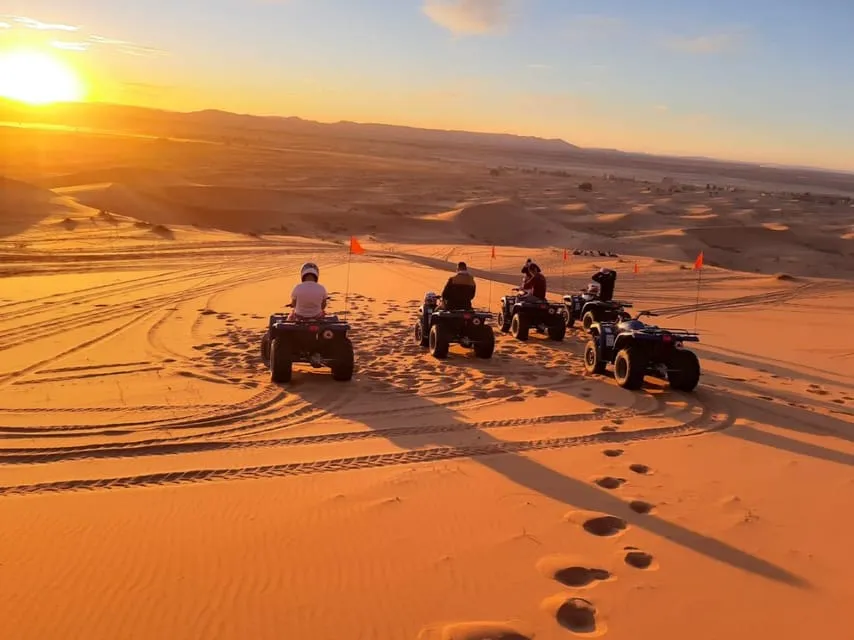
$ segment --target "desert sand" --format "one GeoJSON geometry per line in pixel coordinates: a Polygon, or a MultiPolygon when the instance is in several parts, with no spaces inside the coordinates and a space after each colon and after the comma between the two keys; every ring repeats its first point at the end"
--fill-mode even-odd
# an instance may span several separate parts
{"type": "Polygon", "coordinates": [[[612,640],[665,639],[843,638],[850,633],[854,467],[854,209],[845,194],[798,196],[744,180],[731,189],[713,173],[674,183],[623,168],[613,177],[547,156],[446,151],[380,143],[245,146],[5,127],[0,204],[0,629],[3,638],[123,638],[516,640],[606,636],[612,640]],[[600,265],[618,269],[617,297],[661,313],[660,324],[699,330],[703,378],[695,393],[677,393],[653,379],[638,393],[620,389],[611,376],[586,376],[581,357],[586,336],[576,327],[563,343],[499,336],[494,359],[482,362],[456,346],[447,361],[436,361],[411,339],[417,305],[426,290],[439,291],[457,260],[466,260],[478,279],[477,306],[495,311],[528,256],[544,266],[553,298],[577,290],[600,265]],[[258,351],[267,316],[283,306],[305,260],[318,262],[335,311],[348,313],[358,368],[351,383],[333,382],[327,372],[298,367],[291,385],[273,385],[258,351]],[[698,302],[694,258],[706,256],[698,302]],[[356,235],[367,253],[349,256],[349,236],[356,235]]]}

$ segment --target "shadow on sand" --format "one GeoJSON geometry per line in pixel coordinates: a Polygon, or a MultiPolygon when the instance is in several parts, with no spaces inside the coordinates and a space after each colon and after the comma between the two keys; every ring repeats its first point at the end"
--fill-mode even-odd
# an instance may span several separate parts
{"type": "MultiPolygon", "coordinates": [[[[805,580],[781,567],[708,536],[663,519],[653,514],[639,515],[625,502],[612,494],[585,481],[563,475],[520,453],[501,449],[507,443],[482,430],[478,430],[476,447],[462,446],[458,434],[467,430],[461,428],[431,435],[429,444],[438,448],[444,459],[470,457],[472,461],[500,474],[512,482],[578,510],[597,512],[620,518],[629,525],[648,531],[705,556],[739,569],[783,583],[803,588],[810,586],[805,580]],[[453,453],[459,447],[460,453],[453,453]]],[[[426,398],[411,393],[387,380],[364,379],[356,384],[365,385],[367,392],[387,395],[396,394],[403,398],[410,414],[429,413],[432,421],[438,424],[463,427],[465,420],[452,409],[437,404],[426,398]]],[[[379,417],[366,412],[357,419],[381,435],[388,430],[388,415],[379,417]]],[[[418,449],[412,449],[411,436],[396,435],[397,431],[390,431],[387,436],[388,440],[404,450],[423,450],[423,435],[418,449]]],[[[319,379],[314,383],[303,384],[297,392],[308,401],[326,385],[319,379]]],[[[354,415],[340,415],[353,420],[354,415]]]]}

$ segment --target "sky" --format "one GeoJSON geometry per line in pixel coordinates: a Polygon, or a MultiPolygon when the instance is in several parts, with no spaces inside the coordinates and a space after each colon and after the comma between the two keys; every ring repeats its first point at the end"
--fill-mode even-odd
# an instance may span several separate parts
{"type": "Polygon", "coordinates": [[[583,146],[854,170],[854,0],[644,0],[86,0],[0,0],[0,51],[24,45],[45,48],[78,70],[88,87],[88,99],[187,111],[209,108],[268,115],[293,115],[321,121],[347,120],[555,137],[583,146]]]}

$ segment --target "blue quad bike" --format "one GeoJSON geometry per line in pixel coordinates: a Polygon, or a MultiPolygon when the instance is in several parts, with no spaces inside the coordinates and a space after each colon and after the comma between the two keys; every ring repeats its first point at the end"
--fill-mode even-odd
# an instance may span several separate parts
{"type": "Polygon", "coordinates": [[[504,333],[509,333],[515,338],[521,341],[527,341],[532,328],[539,333],[548,335],[551,340],[560,342],[564,339],[567,327],[563,313],[563,304],[518,295],[522,291],[516,290],[516,295],[509,295],[501,298],[501,309],[497,320],[500,330],[504,333]]]}
{"type": "Polygon", "coordinates": [[[313,368],[329,367],[332,378],[337,381],[350,381],[353,377],[355,362],[353,345],[347,334],[351,325],[340,320],[337,315],[328,315],[320,319],[304,320],[288,320],[288,314],[276,313],[269,317],[268,328],[261,340],[261,353],[263,361],[269,365],[272,383],[286,383],[291,381],[294,363],[307,363],[313,368]]]}
{"type": "Polygon", "coordinates": [[[495,347],[495,337],[493,329],[488,323],[492,318],[492,313],[476,310],[446,310],[439,308],[440,297],[429,291],[425,296],[414,327],[414,339],[419,346],[428,348],[432,356],[438,359],[444,359],[448,356],[450,344],[456,343],[465,348],[473,350],[476,357],[483,359],[492,359],[495,347]]]}
{"type": "Polygon", "coordinates": [[[597,322],[617,322],[631,319],[631,316],[625,311],[633,306],[630,302],[614,300],[604,301],[596,298],[590,299],[581,294],[563,296],[564,306],[563,312],[567,328],[572,328],[576,321],[581,321],[583,331],[588,334],[593,324],[597,322]]]}
{"type": "Polygon", "coordinates": [[[692,392],[698,385],[701,373],[699,360],[695,353],[682,347],[684,342],[699,342],[699,335],[680,329],[664,328],[642,322],[640,317],[657,315],[649,311],[640,311],[635,318],[618,322],[594,322],[590,329],[591,338],[586,345],[584,355],[584,367],[589,374],[604,374],[608,364],[613,365],[614,378],[619,386],[633,390],[641,389],[646,375],[667,380],[671,388],[679,391],[692,392]]]}

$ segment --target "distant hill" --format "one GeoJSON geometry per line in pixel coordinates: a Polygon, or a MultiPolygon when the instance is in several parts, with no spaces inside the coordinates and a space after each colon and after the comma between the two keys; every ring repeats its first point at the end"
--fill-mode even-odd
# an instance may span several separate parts
{"type": "Polygon", "coordinates": [[[246,115],[211,109],[193,112],[176,112],[140,107],[99,103],[65,103],[39,109],[0,99],[0,121],[20,123],[38,123],[88,128],[143,132],[154,135],[190,137],[196,135],[209,138],[212,130],[219,132],[221,136],[272,133],[414,143],[421,143],[447,146],[470,145],[502,148],[509,151],[540,152],[552,153],[579,150],[579,147],[559,139],[550,139],[501,133],[484,133],[453,130],[441,130],[372,123],[365,124],[345,121],[334,123],[322,123],[295,117],[246,115]]]}

